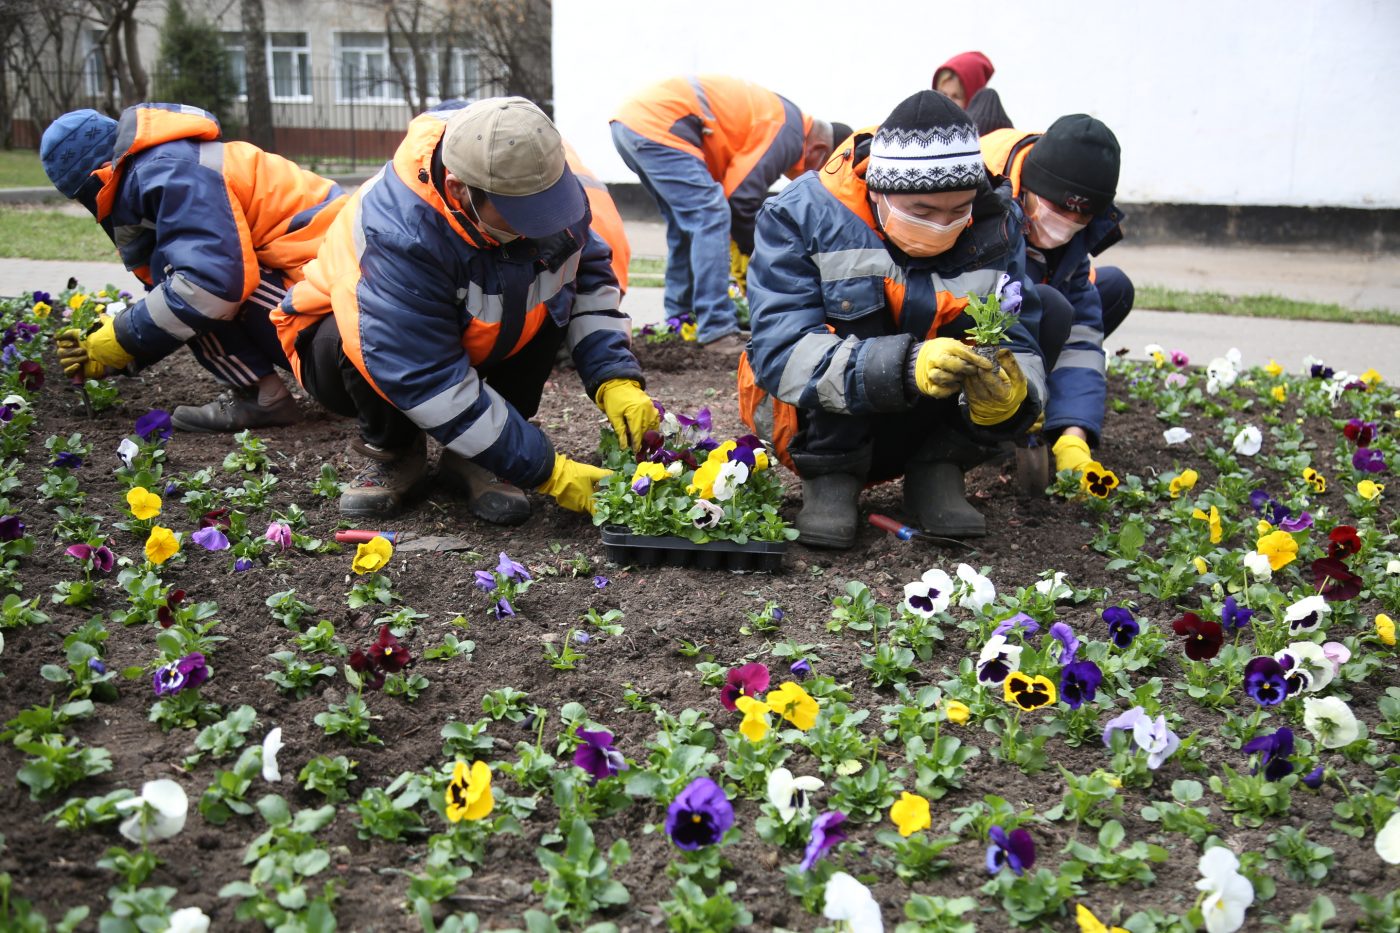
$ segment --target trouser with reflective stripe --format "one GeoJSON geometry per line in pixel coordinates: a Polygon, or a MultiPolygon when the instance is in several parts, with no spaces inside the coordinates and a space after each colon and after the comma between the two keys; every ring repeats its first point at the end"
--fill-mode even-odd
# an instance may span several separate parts
{"type": "MultiPolygon", "coordinates": [[[[301,361],[302,385],[313,398],[330,411],[357,420],[362,439],[378,449],[399,450],[414,444],[423,432],[407,415],[380,396],[344,353],[341,336],[334,314],[329,314],[320,323],[299,334],[297,351],[301,361]]],[[[557,351],[564,341],[565,330],[547,318],[534,337],[517,354],[477,368],[478,376],[527,419],[537,412],[545,383],[552,369],[557,351]]]]}
{"type": "MultiPolygon", "coordinates": [[[[863,462],[867,450],[870,460],[865,482],[881,482],[903,476],[910,461],[927,453],[930,448],[980,452],[984,450],[967,432],[955,397],[947,399],[922,398],[908,411],[857,416],[835,414],[824,410],[798,410],[799,429],[788,449],[800,476],[834,472],[849,472],[848,464],[863,462]]],[[[961,455],[943,458],[957,461],[966,468],[986,458],[984,454],[970,458],[961,455]]]]}
{"type": "Polygon", "coordinates": [[[614,121],[612,131],[615,146],[623,161],[638,177],[655,202],[666,223],[668,247],[664,302],[668,317],[692,311],[697,319],[697,337],[700,342],[709,342],[738,331],[737,313],[728,291],[730,263],[730,210],[722,186],[711,177],[704,162],[694,156],[652,141],[614,121]]]}
{"type": "Polygon", "coordinates": [[[272,373],[278,368],[289,370],[290,366],[277,336],[276,328],[269,319],[270,310],[280,303],[284,291],[279,273],[264,272],[264,278],[252,296],[242,305],[234,318],[226,321],[210,320],[202,330],[187,341],[187,345],[201,366],[211,373],[220,383],[238,388],[252,388],[263,377],[272,373]]]}
{"type": "MultiPolygon", "coordinates": [[[[1036,285],[1042,306],[1039,341],[1044,357],[1047,372],[1052,371],[1069,336],[1075,314],[1074,306],[1058,291],[1046,283],[1036,285]]],[[[1099,292],[1103,311],[1104,337],[1112,334],[1132,310],[1136,292],[1130,279],[1117,267],[1095,268],[1095,284],[1099,292]]]]}

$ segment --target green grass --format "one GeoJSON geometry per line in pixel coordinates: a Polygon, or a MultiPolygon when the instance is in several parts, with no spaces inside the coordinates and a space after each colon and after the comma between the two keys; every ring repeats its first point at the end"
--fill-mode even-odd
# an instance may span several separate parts
{"type": "Polygon", "coordinates": [[[0,258],[24,258],[41,260],[94,261],[118,262],[119,258],[111,241],[97,224],[88,216],[76,216],[54,211],[20,209],[0,206],[0,258]]]}
{"type": "Polygon", "coordinates": [[[51,184],[43,171],[37,152],[29,150],[0,150],[0,188],[35,187],[50,188],[51,184]]]}
{"type": "Polygon", "coordinates": [[[1254,295],[1236,296],[1215,292],[1198,292],[1173,289],[1155,285],[1137,286],[1134,307],[1139,308],[1190,313],[1206,313],[1238,316],[1353,323],[1400,325],[1400,313],[1383,309],[1357,310],[1334,304],[1300,301],[1275,295],[1254,295]]]}

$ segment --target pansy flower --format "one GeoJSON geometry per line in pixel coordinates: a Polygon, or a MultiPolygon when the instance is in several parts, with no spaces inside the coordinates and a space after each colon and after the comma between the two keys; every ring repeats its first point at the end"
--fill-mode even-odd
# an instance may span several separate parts
{"type": "Polygon", "coordinates": [[[491,784],[491,770],[485,761],[475,761],[469,765],[461,760],[454,763],[453,775],[445,791],[446,815],[450,822],[473,821],[482,819],[490,814],[494,807],[494,797],[491,784]]]}
{"type": "Polygon", "coordinates": [[[1361,550],[1362,543],[1355,527],[1347,525],[1340,525],[1333,528],[1329,534],[1328,545],[1328,557],[1341,560],[1345,560],[1361,550]]]}
{"type": "Polygon", "coordinates": [[[162,501],[160,497],[148,491],[145,487],[138,486],[129,490],[126,495],[126,501],[132,514],[136,519],[144,521],[156,517],[161,513],[162,501]]]}
{"type": "Polygon", "coordinates": [[[988,639],[980,652],[977,664],[977,675],[980,683],[991,685],[1002,684],[1010,674],[1018,670],[1023,647],[1008,644],[1004,636],[997,635],[988,639]]]}
{"type": "Polygon", "coordinates": [[[1068,624],[1057,621],[1050,626],[1049,633],[1061,646],[1061,651],[1057,662],[1063,665],[1067,665],[1074,661],[1080,644],[1072,629],[1068,624]]]}
{"type": "Polygon", "coordinates": [[[906,838],[913,834],[931,827],[931,813],[929,800],[923,796],[903,791],[898,801],[893,804],[889,812],[890,819],[896,826],[901,836],[906,838]]]}
{"type": "Polygon", "coordinates": [[[1173,622],[1173,631],[1185,639],[1184,651],[1189,658],[1198,661],[1206,661],[1216,657],[1223,642],[1223,630],[1220,624],[1208,619],[1203,619],[1191,612],[1185,612],[1182,617],[1173,622]]]}
{"type": "Polygon", "coordinates": [[[145,545],[145,553],[147,558],[151,563],[159,565],[164,563],[179,551],[179,541],[172,530],[162,526],[157,525],[152,528],[145,545]]]}
{"type": "Polygon", "coordinates": [[[846,840],[847,835],[842,826],[847,817],[842,811],[829,811],[817,817],[813,822],[810,838],[804,852],[804,857],[799,866],[801,871],[807,871],[832,848],[846,840]]]}
{"type": "Polygon", "coordinates": [[[1319,362],[1311,364],[1309,370],[1311,378],[1318,379],[1331,379],[1334,374],[1334,369],[1319,362]]]}
{"type": "Polygon", "coordinates": [[[290,526],[281,522],[271,522],[267,527],[263,536],[266,541],[275,545],[281,550],[286,551],[292,544],[292,534],[290,526]]]}
{"type": "Polygon", "coordinates": [[[1274,657],[1262,656],[1251,659],[1244,667],[1244,692],[1261,706],[1275,706],[1282,702],[1290,693],[1283,667],[1274,657]]]}
{"type": "Polygon", "coordinates": [[[516,613],[508,599],[502,597],[492,609],[492,613],[495,619],[500,620],[510,617],[514,617],[516,613]]]}
{"type": "Polygon", "coordinates": [[[1352,464],[1355,469],[1363,472],[1375,474],[1385,472],[1386,464],[1383,453],[1375,448],[1366,447],[1357,449],[1354,453],[1352,459],[1352,464]]]}
{"type": "Polygon", "coordinates": [[[959,606],[978,614],[996,598],[996,588],[989,578],[979,573],[966,563],[962,563],[957,567],[956,574],[965,587],[959,600],[959,606]]]}
{"type": "Polygon", "coordinates": [[[950,601],[953,585],[950,577],[940,569],[931,569],[924,573],[919,581],[906,584],[904,588],[906,607],[916,615],[926,618],[931,617],[946,610],[950,601]]]}
{"type": "Polygon", "coordinates": [[[822,780],[813,776],[794,776],[790,770],[785,767],[777,767],[770,772],[767,779],[767,798],[775,809],[781,822],[785,824],[789,823],[797,816],[805,818],[810,810],[810,796],[823,786],[822,780]]]}
{"type": "Polygon", "coordinates": [[[28,391],[37,391],[42,388],[45,380],[45,374],[41,365],[33,361],[23,361],[17,367],[20,384],[28,391]]]}
{"type": "Polygon", "coordinates": [[[1227,596],[1224,602],[1222,610],[1222,627],[1227,630],[1238,631],[1250,625],[1255,610],[1240,606],[1234,596],[1227,596]]]}
{"type": "Polygon", "coordinates": [[[1346,601],[1356,597],[1363,587],[1363,581],[1361,577],[1351,572],[1342,561],[1331,557],[1315,559],[1311,565],[1315,587],[1327,601],[1346,601]]]}
{"type": "Polygon", "coordinates": [[[1154,719],[1148,716],[1142,706],[1135,706],[1109,721],[1105,726],[1102,739],[1105,746],[1111,746],[1114,731],[1128,731],[1137,748],[1148,753],[1147,763],[1150,770],[1157,770],[1179,748],[1180,739],[1167,725],[1165,715],[1160,714],[1154,719]]]}
{"type": "Polygon", "coordinates": [[[1126,929],[1116,926],[1110,926],[1101,921],[1085,904],[1079,903],[1076,906],[1076,921],[1080,933],[1129,933],[1126,929]]]}
{"type": "Polygon", "coordinates": [[[50,465],[55,468],[72,469],[76,469],[81,467],[83,463],[83,458],[77,453],[70,451],[63,451],[58,454],[50,465]]]}
{"type": "Polygon", "coordinates": [[[187,595],[186,591],[182,589],[173,589],[167,593],[162,605],[158,607],[156,616],[158,624],[163,628],[171,628],[178,619],[178,614],[187,595]]]}
{"type": "Polygon", "coordinates": [[[1247,425],[1237,433],[1233,440],[1232,445],[1235,452],[1242,456],[1254,456],[1259,453],[1262,446],[1262,436],[1259,428],[1253,425],[1247,425]]]}
{"type": "Polygon", "coordinates": [[[1311,641],[1294,641],[1274,655],[1284,669],[1289,685],[1290,695],[1297,695],[1303,692],[1317,693],[1332,682],[1341,665],[1336,664],[1326,648],[1311,641]]]}
{"type": "Polygon", "coordinates": [[[26,525],[17,515],[6,515],[0,518],[0,541],[14,541],[24,537],[26,525]]]}
{"type": "Polygon", "coordinates": [[[484,592],[493,592],[497,587],[497,582],[494,574],[489,571],[481,570],[475,570],[473,573],[473,585],[484,592]]]}
{"type": "Polygon", "coordinates": [[[606,730],[590,731],[580,726],[575,729],[575,735],[582,740],[575,750],[573,761],[576,766],[587,772],[595,783],[605,778],[613,777],[627,769],[627,764],[621,753],[613,747],[614,736],[606,730]]]}
{"type": "Polygon", "coordinates": [[[1072,709],[1078,710],[1084,702],[1092,702],[1095,698],[1096,692],[1102,681],[1102,673],[1098,665],[1089,659],[1068,664],[1062,668],[1060,678],[1060,698],[1072,709]]]}
{"type": "Polygon", "coordinates": [[[90,562],[92,569],[104,574],[108,573],[113,569],[115,558],[113,553],[105,544],[95,548],[84,543],[69,546],[65,553],[81,562],[90,562]]]}
{"type": "Polygon", "coordinates": [[[496,573],[511,581],[520,582],[531,581],[531,576],[523,565],[513,560],[505,552],[500,552],[496,573]]]}
{"type": "Polygon", "coordinates": [[[986,866],[989,873],[995,875],[1003,868],[1009,868],[1018,876],[1023,874],[1025,870],[1033,867],[1036,859],[1036,852],[1034,842],[1027,830],[1020,828],[1015,829],[1008,833],[1002,826],[994,825],[989,828],[990,844],[986,852],[986,866]]]}
{"type": "Polygon", "coordinates": [[[386,538],[380,535],[375,535],[370,541],[359,544],[352,562],[352,571],[358,575],[376,572],[386,566],[392,558],[393,546],[386,538]]]}
{"type": "Polygon", "coordinates": [[[209,679],[210,674],[204,655],[196,652],[184,656],[157,669],[153,677],[153,692],[159,697],[171,696],[184,690],[197,688],[209,679]]]}
{"type": "Polygon", "coordinates": [[[1326,768],[1324,764],[1318,764],[1313,770],[1301,777],[1301,782],[1306,786],[1314,790],[1320,788],[1325,778],[1326,768]]]}
{"type": "Polygon", "coordinates": [[[1285,620],[1289,625],[1290,633],[1294,635],[1313,631],[1318,628],[1324,617],[1332,612],[1323,595],[1312,595],[1294,603],[1285,609],[1285,620]]]}
{"type": "Polygon", "coordinates": [[[228,539],[218,527],[210,526],[195,531],[191,536],[192,540],[206,550],[217,551],[228,549],[231,545],[228,539]]]}
{"type": "Polygon", "coordinates": [[[1376,435],[1378,426],[1376,422],[1365,421],[1352,417],[1343,428],[1343,433],[1346,438],[1358,447],[1369,447],[1376,435]]]}
{"type": "Polygon", "coordinates": [[[1119,485],[1119,479],[1115,474],[1096,461],[1092,461],[1084,465],[1080,477],[1080,485],[1082,490],[1099,499],[1106,499],[1111,492],[1119,485]]]}
{"type": "Polygon", "coordinates": [[[1130,610],[1124,607],[1110,607],[1103,610],[1102,617],[1107,624],[1110,639],[1119,649],[1127,650],[1140,632],[1140,625],[1133,616],[1130,610]]]}
{"type": "Polygon", "coordinates": [[[1319,495],[1325,493],[1327,484],[1324,476],[1315,469],[1308,467],[1303,472],[1302,477],[1313,489],[1319,495]]]}
{"type": "Polygon", "coordinates": [[[1381,613],[1375,616],[1373,623],[1377,638],[1386,646],[1393,647],[1397,644],[1396,629],[1395,623],[1389,615],[1381,613]]]}
{"type": "Polygon", "coordinates": [[[1019,671],[1008,674],[1003,684],[1003,697],[1006,702],[1028,712],[1054,704],[1057,698],[1056,685],[1048,678],[1042,675],[1030,676],[1019,671]]]}
{"type": "Polygon", "coordinates": [[[1196,485],[1199,475],[1195,469],[1187,469],[1172,479],[1169,484],[1170,497],[1174,499],[1179,498],[1183,492],[1189,491],[1196,485]]]}
{"type": "Polygon", "coordinates": [[[1354,714],[1344,701],[1336,697],[1306,697],[1304,701],[1304,724],[1321,745],[1330,749],[1341,748],[1356,741],[1360,735],[1360,726],[1354,714]]]}
{"type": "Polygon", "coordinates": [[[751,742],[759,742],[766,736],[769,730],[769,708],[763,701],[747,695],[740,695],[735,701],[738,711],[744,714],[739,729],[740,733],[751,742]]]}
{"type": "Polygon", "coordinates": [[[1298,544],[1291,534],[1285,531],[1279,530],[1270,532],[1259,538],[1256,544],[1256,551],[1268,558],[1271,569],[1277,571],[1296,559],[1298,551],[1298,544]]]}
{"type": "Polygon", "coordinates": [[[153,409],[139,417],[135,423],[134,433],[142,439],[148,442],[157,438],[162,441],[168,440],[173,432],[172,418],[169,412],[161,409],[153,409]]]}
{"type": "Polygon", "coordinates": [[[711,778],[701,776],[694,779],[675,797],[669,806],[664,826],[666,832],[676,846],[684,850],[693,851],[719,842],[734,822],[733,808],[723,790],[711,778]]]}
{"type": "Polygon", "coordinates": [[[1223,531],[1220,513],[1217,507],[1212,504],[1208,513],[1199,508],[1193,509],[1192,518],[1207,522],[1210,543],[1215,544],[1220,542],[1223,536],[1223,531]]]}
{"type": "Polygon", "coordinates": [[[807,731],[814,725],[819,711],[819,704],[800,685],[793,681],[786,681],[775,690],[768,693],[765,700],[770,709],[802,731],[807,731]]]}
{"type": "Polygon", "coordinates": [[[790,666],[790,673],[800,681],[813,674],[813,670],[810,661],[805,658],[801,658],[794,662],[790,666]]]}
{"type": "Polygon", "coordinates": [[[770,673],[763,662],[752,662],[729,670],[726,677],[726,685],[721,689],[720,700],[725,709],[737,711],[737,699],[741,696],[754,697],[767,691],[770,681],[770,673]]]}

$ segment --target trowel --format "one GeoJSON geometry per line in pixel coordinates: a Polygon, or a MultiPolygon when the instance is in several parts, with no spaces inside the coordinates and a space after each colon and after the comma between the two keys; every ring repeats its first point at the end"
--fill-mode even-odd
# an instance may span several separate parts
{"type": "Polygon", "coordinates": [[[473,545],[461,537],[437,535],[425,535],[410,531],[405,532],[350,529],[335,532],[335,540],[340,543],[349,544],[367,543],[375,537],[383,537],[399,551],[408,552],[416,551],[445,552],[472,550],[473,545]]]}

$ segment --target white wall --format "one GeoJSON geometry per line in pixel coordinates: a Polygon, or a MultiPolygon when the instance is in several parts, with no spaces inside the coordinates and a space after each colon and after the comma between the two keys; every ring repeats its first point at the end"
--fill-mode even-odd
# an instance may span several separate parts
{"type": "Polygon", "coordinates": [[[817,0],[554,0],[555,113],[562,132],[605,181],[634,181],[612,148],[607,122],[619,103],[649,82],[679,73],[720,72],[746,77],[785,95],[806,111],[857,126],[878,123],[903,96],[929,86],[933,69],[953,54],[973,48],[987,53],[997,70],[991,82],[1017,126],[1041,130],[1062,113],[1086,112],[1105,120],[1123,145],[1119,201],[1400,208],[1400,0],[1050,0],[979,3],[974,0],[869,0],[837,3],[817,0]]]}

